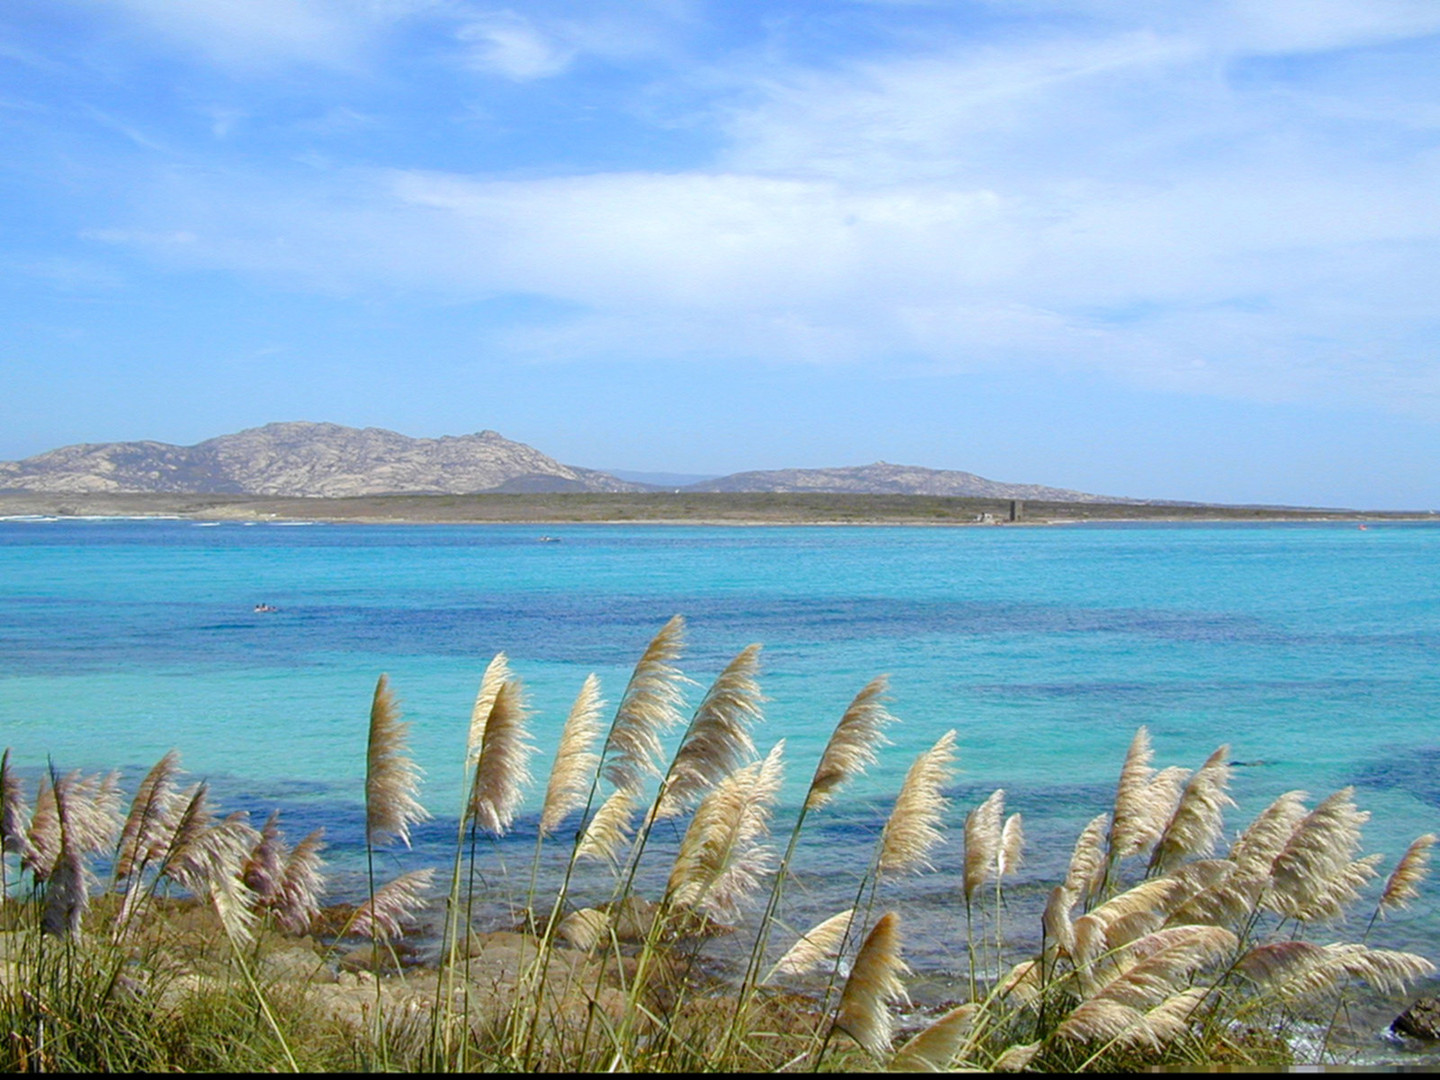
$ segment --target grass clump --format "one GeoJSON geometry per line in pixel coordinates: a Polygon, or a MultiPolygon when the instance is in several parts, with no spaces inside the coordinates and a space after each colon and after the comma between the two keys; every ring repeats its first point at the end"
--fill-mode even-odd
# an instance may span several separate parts
{"type": "Polygon", "coordinates": [[[1334,1059],[1355,993],[1394,994],[1436,970],[1425,958],[1367,945],[1375,919],[1416,899],[1435,837],[1419,836],[1379,888],[1361,941],[1326,941],[1321,929],[1365,904],[1380,857],[1360,854],[1364,814],[1348,787],[1312,805],[1302,792],[1284,793],[1224,846],[1230,767],[1224,745],[1195,770],[1155,767],[1148,732],[1139,729],[1122,764],[1113,804],[1081,830],[1063,879],[1048,892],[1037,952],[1020,957],[1006,928],[1006,893],[1024,859],[1024,823],[999,790],[963,815],[963,858],[950,871],[963,930],[950,950],[970,992],[919,1029],[897,1036],[896,1005],[905,1001],[904,904],[890,902],[904,876],[932,872],[952,808],[947,793],[959,740],[950,730],[912,762],[847,907],[800,934],[788,929],[786,887],[806,828],[856,775],[877,763],[890,722],[883,676],[863,687],[843,714],[815,766],[782,850],[771,840],[786,759],[783,739],[762,752],[754,737],[763,719],[758,644],[742,649],[689,711],[680,667],[685,625],[677,615],[649,643],[607,722],[599,680],[587,677],[567,718],[547,780],[525,887],[508,896],[509,923],[480,926],[511,880],[486,843],[514,829],[535,756],[526,691],[502,653],[487,667],[462,745],[466,784],[450,863],[378,879],[375,856],[427,817],[398,704],[382,675],[371,707],[365,789],[366,896],[358,905],[326,907],[321,834],[289,843],[275,814],[260,828],[213,808],[205,783],[183,785],[177,755],[168,753],[140,782],[125,809],[118,774],[45,773],[30,803],[6,756],[0,760],[0,836],[4,902],[0,910],[0,1068],[29,1071],[393,1070],[784,1071],[886,1067],[905,1070],[1084,1071],[1175,1065],[1254,1066],[1334,1059]],[[444,902],[434,961],[419,965],[406,935],[424,906],[444,902]],[[661,823],[678,838],[674,851],[652,841],[661,823]],[[542,859],[554,847],[554,883],[542,885],[542,859]],[[732,959],[727,969],[709,951],[723,936],[732,959]]]}

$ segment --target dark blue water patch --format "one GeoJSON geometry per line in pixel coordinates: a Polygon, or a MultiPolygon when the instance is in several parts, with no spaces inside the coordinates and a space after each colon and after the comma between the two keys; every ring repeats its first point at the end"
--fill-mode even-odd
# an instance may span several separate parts
{"type": "Polygon", "coordinates": [[[1164,709],[1202,700],[1208,705],[1227,701],[1254,702],[1259,696],[1271,693],[1288,696],[1313,697],[1329,701],[1370,695],[1388,684],[1372,678],[1328,678],[1273,680],[1247,679],[1240,680],[1188,679],[1183,682],[1159,683],[1131,683],[1099,680],[1050,683],[1000,683],[966,684],[966,693],[981,698],[995,698],[1010,701],[1022,698],[1067,701],[1102,701],[1106,703],[1164,709]]]}
{"type": "Polygon", "coordinates": [[[1440,807],[1440,746],[1422,745],[1410,747],[1397,747],[1393,754],[1361,764],[1355,772],[1354,782],[1357,786],[1378,790],[1395,790],[1407,794],[1428,805],[1440,807]]]}
{"type": "MultiPolygon", "coordinates": [[[[1253,646],[1308,643],[1306,639],[1244,615],[861,597],[850,598],[692,595],[661,598],[564,594],[499,595],[464,604],[437,606],[288,605],[273,613],[253,614],[238,599],[235,608],[156,601],[98,610],[89,602],[15,598],[0,610],[0,670],[15,675],[168,668],[180,665],[294,668],[316,663],[325,654],[364,652],[394,655],[474,657],[505,649],[512,657],[593,665],[613,664],[638,655],[655,631],[673,614],[684,613],[691,627],[691,660],[722,664],[738,642],[763,641],[798,647],[877,639],[912,640],[925,637],[1110,636],[1180,643],[1253,646]]],[[[1436,647],[1425,635],[1414,635],[1413,645],[1436,647]]]]}

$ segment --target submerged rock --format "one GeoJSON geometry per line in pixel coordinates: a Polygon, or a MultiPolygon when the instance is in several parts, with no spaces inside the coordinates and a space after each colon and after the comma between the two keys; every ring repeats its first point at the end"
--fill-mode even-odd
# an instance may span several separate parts
{"type": "Polygon", "coordinates": [[[1397,1034],[1428,1041],[1440,1041],[1440,999],[1433,997],[1423,997],[1418,999],[1392,1022],[1389,1029],[1397,1034]]]}

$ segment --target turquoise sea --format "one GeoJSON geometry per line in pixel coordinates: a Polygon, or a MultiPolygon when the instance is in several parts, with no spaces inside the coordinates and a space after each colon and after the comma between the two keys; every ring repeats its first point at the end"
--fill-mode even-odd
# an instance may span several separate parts
{"type": "MultiPolygon", "coordinates": [[[[438,862],[453,833],[469,710],[485,663],[502,649],[531,692],[543,775],[563,718],[586,673],[597,672],[612,703],[649,638],[675,612],[687,616],[692,704],[734,652],[762,641],[768,718],[755,739],[762,749],[784,736],[790,769],[781,831],[848,700],[875,674],[890,674],[897,725],[880,764],[814,822],[790,916],[797,926],[844,907],[910,759],[953,726],[960,751],[949,838],[933,873],[888,886],[881,902],[901,907],[912,966],[941,983],[964,964],[955,887],[963,813],[999,786],[1025,818],[1030,847],[1007,917],[1023,939],[1081,824],[1108,807],[1122,758],[1137,726],[1150,728],[1160,765],[1197,766],[1222,741],[1233,747],[1237,828],[1280,792],[1300,787],[1318,799],[1347,784],[1374,815],[1365,840],[1392,865],[1414,835],[1440,827],[1440,527],[1427,524],[1128,524],[1025,528],[286,525],[102,519],[0,520],[0,738],[25,770],[121,767],[131,782],[172,746],[195,776],[209,778],[226,809],[281,810],[291,835],[325,824],[344,890],[354,887],[368,704],[378,674],[387,672],[413,726],[413,748],[428,777],[423,798],[436,817],[395,866],[438,862]]],[[[1370,941],[1440,956],[1440,907],[1431,896],[1380,926],[1370,941]]],[[[524,865],[538,799],[494,859],[524,865]]]]}

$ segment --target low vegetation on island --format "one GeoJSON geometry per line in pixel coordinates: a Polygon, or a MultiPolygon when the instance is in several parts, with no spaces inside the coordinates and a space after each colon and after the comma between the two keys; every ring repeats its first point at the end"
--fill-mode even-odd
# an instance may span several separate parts
{"type": "Polygon", "coordinates": [[[462,753],[467,782],[449,864],[388,876],[380,856],[426,818],[404,721],[383,675],[370,714],[365,788],[366,896],[358,905],[327,905],[322,835],[289,841],[274,815],[257,831],[242,814],[220,816],[203,782],[183,787],[177,755],[163,757],[125,800],[119,775],[47,772],[33,793],[0,761],[0,825],[5,879],[0,940],[0,1066],[14,1070],[467,1070],[800,1071],[841,1069],[1067,1071],[1203,1065],[1270,1066],[1341,1060],[1348,1005],[1365,996],[1398,994],[1436,969],[1423,957],[1325,935],[1339,915],[1355,912],[1362,926],[1417,898],[1434,836],[1419,836],[1382,878],[1380,855],[1360,855],[1363,813],[1347,787],[1312,805],[1300,791],[1281,795],[1221,849],[1231,767],[1223,745],[1194,770],[1154,767],[1148,733],[1139,729],[1123,762],[1113,803],[1085,827],[1044,908],[1038,950],[1018,956],[1005,900],[1025,853],[1023,823],[999,790],[958,819],[963,857],[953,868],[958,932],[951,951],[968,999],[929,1017],[896,1017],[905,998],[905,879],[932,867],[949,821],[957,734],[949,730],[912,762],[846,909],[797,934],[786,915],[790,869],[807,830],[851,779],[877,761],[890,720],[883,677],[862,688],[837,723],[791,820],[778,822],[785,745],[757,749],[759,645],[741,651],[690,712],[679,667],[684,623],[676,616],[651,641],[612,712],[594,675],[582,684],[546,774],[530,867],[506,878],[506,925],[484,925],[499,877],[481,840],[513,831],[536,765],[526,690],[501,654],[486,668],[462,753]],[[420,911],[443,908],[433,961],[411,964],[406,935],[420,911]],[[659,822],[677,826],[679,846],[654,873],[659,822]],[[721,935],[733,946],[723,966],[708,961],[721,935]],[[555,848],[560,873],[541,873],[542,854],[555,848]],[[683,730],[665,764],[669,734],[683,730]]]}

